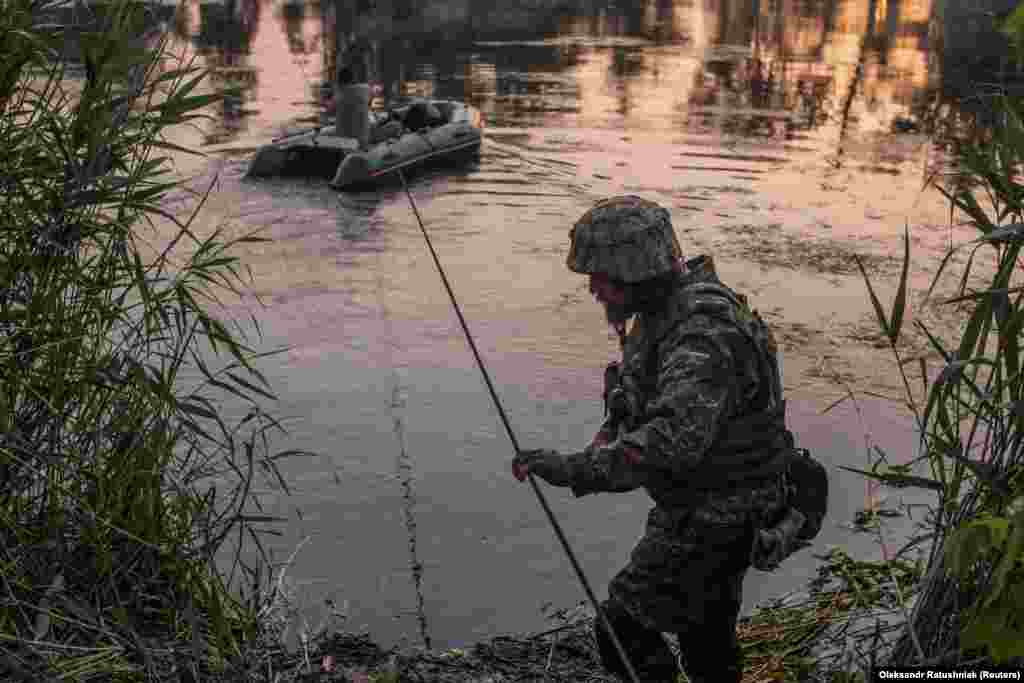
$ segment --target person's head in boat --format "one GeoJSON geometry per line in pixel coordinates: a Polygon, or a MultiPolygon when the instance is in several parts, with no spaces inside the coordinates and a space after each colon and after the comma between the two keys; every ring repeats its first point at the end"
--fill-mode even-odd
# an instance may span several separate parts
{"type": "Polygon", "coordinates": [[[444,123],[444,117],[440,110],[431,102],[416,102],[411,105],[403,118],[403,121],[406,127],[414,131],[444,123]]]}
{"type": "Polygon", "coordinates": [[[335,81],[339,87],[368,83],[370,79],[372,47],[365,39],[354,39],[349,45],[338,57],[335,81]]]}
{"type": "Polygon", "coordinates": [[[336,117],[336,133],[340,136],[357,140],[359,148],[367,148],[370,136],[369,112],[371,101],[370,85],[369,87],[371,48],[366,40],[354,39],[343,53],[339,55],[335,80],[335,95],[333,103],[336,117]]]}

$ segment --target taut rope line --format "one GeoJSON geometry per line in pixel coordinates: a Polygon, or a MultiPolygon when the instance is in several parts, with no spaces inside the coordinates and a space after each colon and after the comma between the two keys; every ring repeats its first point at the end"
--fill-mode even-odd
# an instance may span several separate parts
{"type": "MultiPolygon", "coordinates": [[[[405,192],[441,278],[448,294],[498,413],[516,453],[521,452],[517,440],[488,373],[484,365],[441,263],[429,237],[409,189],[403,171],[399,167],[397,171],[405,192]]],[[[602,610],[582,569],[533,474],[528,470],[527,474],[530,484],[550,522],[588,598],[609,635],[620,658],[634,683],[641,683],[626,653],[609,620],[602,610]]]]}

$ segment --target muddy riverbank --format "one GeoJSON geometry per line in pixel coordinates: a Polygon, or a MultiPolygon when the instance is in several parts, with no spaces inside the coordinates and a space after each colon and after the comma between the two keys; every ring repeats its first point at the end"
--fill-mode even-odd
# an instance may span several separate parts
{"type": "MultiPolygon", "coordinates": [[[[270,670],[301,672],[300,680],[351,683],[441,682],[446,683],[509,683],[517,681],[584,683],[617,683],[618,679],[603,670],[593,632],[593,611],[582,601],[572,609],[555,610],[548,615],[549,627],[531,633],[498,635],[456,648],[433,650],[421,647],[381,648],[369,634],[330,630],[312,639],[306,648],[293,654],[264,652],[270,670]]],[[[913,601],[908,585],[919,576],[909,565],[862,564],[859,571],[850,572],[851,558],[840,554],[828,559],[806,588],[765,602],[739,621],[737,631],[744,658],[743,683],[755,683],[768,680],[830,681],[844,666],[843,657],[851,643],[861,646],[870,639],[879,657],[899,633],[900,595],[913,601]],[[870,609],[864,599],[872,590],[872,573],[897,578],[901,588],[885,587],[871,599],[876,601],[870,609]],[[855,574],[862,582],[857,590],[848,579],[855,574]]],[[[667,643],[678,658],[679,650],[675,636],[666,633],[667,643]]]]}

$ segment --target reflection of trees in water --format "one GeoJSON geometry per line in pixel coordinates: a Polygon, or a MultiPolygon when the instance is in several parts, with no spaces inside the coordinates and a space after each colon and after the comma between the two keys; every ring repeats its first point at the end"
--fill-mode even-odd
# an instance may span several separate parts
{"type": "Polygon", "coordinates": [[[673,0],[657,0],[647,4],[646,19],[644,33],[646,37],[656,44],[689,42],[691,37],[677,29],[675,18],[677,1],[673,0]]]}
{"type": "Polygon", "coordinates": [[[746,110],[746,113],[725,114],[720,117],[724,132],[740,135],[782,137],[789,138],[799,129],[810,130],[818,127],[828,120],[828,112],[832,105],[830,92],[833,79],[819,63],[795,59],[762,59],[734,56],[707,58],[695,74],[688,103],[695,116],[700,116],[703,108],[746,110]],[[755,110],[764,110],[765,114],[757,114],[755,110]]]}
{"type": "Polygon", "coordinates": [[[187,9],[184,1],[179,8],[180,25],[188,26],[195,23],[196,16],[190,16],[188,9],[198,12],[198,32],[189,31],[188,37],[196,47],[197,52],[205,57],[207,66],[211,71],[210,82],[216,92],[223,93],[215,125],[206,133],[204,144],[214,144],[234,139],[245,129],[247,112],[244,105],[258,83],[258,73],[248,62],[252,38],[259,26],[261,15],[261,0],[225,0],[225,3],[199,3],[187,9]]]}
{"type": "Polygon", "coordinates": [[[290,53],[295,54],[305,54],[308,50],[302,32],[302,27],[305,16],[305,4],[301,2],[288,2],[281,5],[280,16],[290,53]]]}
{"type": "MultiPolygon", "coordinates": [[[[408,70],[408,64],[432,64],[429,77],[436,95],[462,97],[483,105],[482,99],[495,96],[501,103],[498,108],[515,117],[516,112],[567,112],[566,100],[578,97],[577,87],[563,76],[580,64],[581,55],[598,48],[577,44],[527,46],[474,52],[473,62],[493,64],[493,70],[468,66],[459,47],[445,44],[431,45],[429,50],[417,50],[413,46],[421,42],[381,41],[378,71],[387,93],[399,92],[399,84],[410,79],[423,81],[424,74],[408,70]]],[[[827,81],[802,82],[788,66],[791,61],[767,55],[763,60],[749,62],[739,57],[707,61],[708,79],[700,68],[694,75],[691,105],[730,105],[763,109],[780,108],[803,111],[802,127],[820,126],[827,103],[827,81]]],[[[668,27],[686,26],[686,17],[677,13],[705,11],[693,4],[704,0],[651,0],[637,3],[621,3],[616,7],[592,5],[596,14],[583,19],[589,30],[606,36],[610,34],[657,36],[668,27]]],[[[618,112],[627,117],[636,107],[634,81],[641,78],[660,80],[654,71],[662,60],[647,58],[646,47],[617,46],[612,49],[608,70],[609,87],[616,92],[618,112]]],[[[752,134],[779,135],[782,128],[790,132],[796,124],[769,115],[743,125],[752,134]]],[[[743,0],[731,9],[741,32],[750,35],[753,20],[749,13],[752,0],[743,0]],[[747,18],[740,22],[740,9],[748,12],[747,18]]],[[[579,35],[580,22],[566,23],[572,34],[579,35]]],[[[802,13],[808,13],[810,5],[802,0],[802,13]]],[[[529,36],[534,40],[545,37],[534,33],[529,36]]]]}
{"type": "MultiPolygon", "coordinates": [[[[321,52],[323,68],[321,89],[325,92],[332,90],[339,68],[345,66],[346,54],[351,56],[359,52],[361,63],[358,70],[369,80],[380,80],[381,29],[376,23],[383,18],[391,19],[395,11],[402,10],[393,0],[321,0],[315,4],[319,7],[321,26],[319,48],[321,52]]],[[[316,47],[304,46],[307,53],[316,47]]]]}
{"type": "MultiPolygon", "coordinates": [[[[251,39],[258,27],[261,13],[261,0],[225,0],[225,3],[216,2],[202,3],[197,6],[199,30],[196,34],[190,32],[186,35],[200,51],[217,51],[232,55],[249,54],[251,39]]],[[[179,13],[183,17],[187,16],[184,9],[179,13]]],[[[187,22],[188,18],[183,18],[182,22],[187,22]]]]}
{"type": "Polygon", "coordinates": [[[639,47],[631,47],[619,46],[614,48],[613,57],[610,69],[613,76],[621,78],[633,77],[641,74],[644,70],[643,50],[639,47]]]}
{"type": "Polygon", "coordinates": [[[198,3],[194,0],[181,0],[175,11],[172,21],[173,32],[176,37],[182,40],[186,41],[199,32],[199,8],[198,3]]]}
{"type": "MultiPolygon", "coordinates": [[[[542,122],[548,114],[570,112],[580,104],[580,86],[573,75],[587,54],[610,49],[605,85],[615,93],[620,114],[644,113],[636,95],[676,98],[678,89],[656,90],[665,74],[681,66],[649,50],[669,41],[681,52],[699,36],[701,44],[733,46],[735,50],[710,49],[708,59],[697,53],[690,95],[678,104],[681,110],[706,107],[755,109],[737,117],[719,112],[712,118],[737,134],[787,136],[845,118],[878,125],[883,117],[913,117],[909,107],[928,86],[927,59],[921,56],[928,47],[928,19],[932,0],[639,0],[633,1],[577,0],[575,11],[550,22],[541,10],[526,30],[500,27],[501,4],[481,1],[467,3],[470,23],[481,40],[542,39],[555,36],[580,36],[580,42],[492,49],[461,44],[429,42],[414,36],[405,41],[383,36],[376,45],[374,70],[389,94],[398,94],[401,82],[420,84],[438,96],[465,98],[490,111],[513,117],[522,113],[542,122]],[[615,36],[646,38],[654,45],[594,47],[585,38],[615,36]],[[860,72],[854,75],[855,64],[862,60],[860,72]]],[[[361,12],[401,19],[415,16],[413,3],[400,0],[365,0],[361,3],[319,3],[324,27],[325,82],[332,77],[336,40],[346,41],[361,12]]],[[[305,13],[316,10],[297,8],[282,13],[292,51],[302,51],[299,26],[305,13]]],[[[688,65],[685,79],[691,83],[688,65]]]]}
{"type": "Polygon", "coordinates": [[[575,3],[575,17],[563,12],[563,27],[572,26],[574,33],[582,28],[588,35],[609,36],[629,36],[644,37],[656,44],[689,42],[690,37],[683,32],[685,25],[677,25],[676,18],[677,13],[690,11],[694,2],[701,2],[705,0],[648,0],[624,2],[610,2],[606,0],[583,0],[575,3]]]}
{"type": "Polygon", "coordinates": [[[617,112],[624,117],[628,115],[633,105],[630,89],[630,80],[644,72],[644,62],[642,49],[638,47],[629,47],[619,46],[614,49],[613,56],[609,69],[615,79],[614,86],[618,91],[618,103],[617,112]]]}
{"type": "Polygon", "coordinates": [[[829,93],[829,88],[832,78],[816,76],[812,74],[802,74],[797,79],[796,95],[798,110],[806,118],[807,128],[814,128],[826,121],[828,117],[827,112],[830,106],[829,93]]]}
{"type": "MultiPolygon", "coordinates": [[[[720,0],[712,5],[711,16],[716,20],[715,29],[708,37],[709,43],[723,45],[740,45],[747,46],[752,45],[756,37],[755,26],[761,26],[763,21],[760,17],[767,3],[763,0],[759,3],[755,0],[720,0]],[[756,10],[760,5],[761,11],[756,10]]],[[[761,33],[769,33],[762,29],[761,33]]]]}
{"type": "Polygon", "coordinates": [[[257,73],[255,69],[246,66],[234,67],[221,63],[217,64],[216,60],[210,63],[211,70],[210,81],[214,90],[222,94],[222,98],[219,102],[219,109],[215,124],[204,134],[204,144],[219,144],[234,139],[247,128],[246,119],[248,112],[245,107],[246,100],[250,98],[257,81],[257,73]]]}
{"type": "Polygon", "coordinates": [[[765,108],[769,106],[769,101],[775,90],[774,71],[759,59],[755,58],[746,61],[745,70],[742,79],[745,83],[744,94],[748,94],[750,106],[757,108],[765,108]]]}
{"type": "MultiPolygon", "coordinates": [[[[739,50],[733,57],[708,59],[696,69],[687,103],[691,106],[745,107],[768,110],[785,109],[798,114],[800,128],[817,128],[843,103],[850,83],[847,72],[857,56],[844,54],[847,45],[859,43],[867,31],[870,0],[642,0],[630,1],[578,0],[575,18],[566,14],[562,20],[570,35],[639,37],[682,46],[694,42],[693,32],[706,23],[707,34],[700,42],[735,45],[739,50]],[[756,55],[742,52],[757,46],[756,55]]],[[[407,80],[430,81],[434,94],[471,99],[497,97],[509,100],[500,107],[520,106],[535,112],[566,111],[565,101],[575,97],[578,86],[571,78],[583,55],[595,50],[611,49],[607,84],[617,92],[619,112],[624,114],[642,106],[633,100],[640,91],[651,97],[651,87],[665,77],[654,72],[678,68],[675,62],[647,53],[651,46],[590,47],[585,43],[480,50],[465,44],[427,42],[413,36],[406,42],[382,36],[375,46],[373,72],[391,95],[400,91],[399,84],[407,80]],[[468,52],[472,52],[476,75],[466,78],[468,52]],[[433,66],[425,72],[410,68],[418,64],[433,66]],[[494,64],[493,77],[480,64],[494,64]]],[[[415,3],[408,0],[356,0],[339,3],[324,0],[315,7],[289,0],[279,17],[292,54],[304,54],[315,47],[302,39],[302,25],[312,11],[320,13],[325,84],[333,79],[338,42],[346,43],[361,16],[379,15],[397,19],[414,15],[415,3]]],[[[866,46],[882,65],[896,55],[895,65],[904,70],[917,67],[907,53],[923,49],[921,6],[929,7],[932,0],[876,0],[879,11],[870,31],[879,38],[866,46]]],[[[218,15],[204,4],[204,26],[197,42],[219,51],[222,65],[242,68],[249,40],[259,18],[259,0],[230,0],[218,15]]],[[[923,87],[917,71],[908,76],[889,70],[863,71],[860,86],[885,105],[890,101],[900,105],[923,87]],[[893,85],[903,79],[909,83],[903,90],[893,85]]],[[[499,31],[500,4],[468,2],[472,21],[487,17],[488,25],[475,26],[481,36],[499,31]]],[[[538,10],[535,21],[521,36],[534,40],[560,34],[555,28],[546,34],[547,14],[538,10]]],[[[663,97],[675,97],[678,93],[665,91],[663,97]]]]}
{"type": "Polygon", "coordinates": [[[261,0],[225,0],[228,15],[234,19],[234,24],[239,34],[245,36],[245,45],[248,46],[250,38],[255,32],[258,26],[260,16],[261,0]]]}
{"type": "Polygon", "coordinates": [[[721,124],[721,130],[726,133],[737,137],[760,138],[769,138],[783,140],[790,140],[794,138],[797,128],[796,124],[790,117],[764,116],[756,115],[735,115],[723,117],[721,124]]]}

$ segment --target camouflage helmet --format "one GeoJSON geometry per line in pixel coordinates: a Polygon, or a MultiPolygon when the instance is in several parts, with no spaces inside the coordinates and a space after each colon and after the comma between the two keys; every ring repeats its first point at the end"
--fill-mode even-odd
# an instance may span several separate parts
{"type": "Polygon", "coordinates": [[[633,283],[666,274],[678,267],[682,252],[671,224],[669,212],[657,204],[633,195],[610,197],[600,201],[580,218],[570,231],[571,243],[566,266],[575,273],[602,273],[613,279],[628,283],[633,283]]]}

